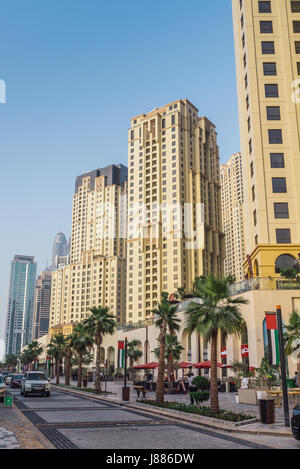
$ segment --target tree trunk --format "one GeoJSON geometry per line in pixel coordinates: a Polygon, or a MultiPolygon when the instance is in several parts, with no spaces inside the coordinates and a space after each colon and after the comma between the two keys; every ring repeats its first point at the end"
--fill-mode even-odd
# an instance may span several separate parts
{"type": "Polygon", "coordinates": [[[82,387],[82,353],[78,353],[78,376],[77,387],[80,388],[82,387]]]}
{"type": "Polygon", "coordinates": [[[219,410],[218,392],[217,371],[217,334],[215,331],[212,336],[211,343],[211,374],[210,387],[211,399],[210,403],[211,411],[214,412],[218,412],[219,410]]]}
{"type": "Polygon", "coordinates": [[[96,339],[96,372],[95,389],[97,393],[100,393],[101,391],[100,371],[100,355],[101,339],[102,338],[97,336],[96,339]]]}
{"type": "Polygon", "coordinates": [[[164,401],[164,385],[165,363],[165,344],[166,328],[162,327],[160,335],[160,356],[159,361],[158,376],[157,380],[156,397],[156,402],[159,403],[163,403],[164,401]]]}
{"type": "Polygon", "coordinates": [[[67,347],[66,352],[65,370],[65,384],[69,386],[70,384],[70,368],[71,352],[71,348],[69,347],[67,347]]]}
{"type": "Polygon", "coordinates": [[[60,361],[58,358],[56,365],[56,384],[59,384],[60,380],[59,381],[60,375],[60,361]]]}
{"type": "Polygon", "coordinates": [[[167,366],[168,368],[168,387],[171,389],[173,386],[172,375],[174,372],[174,367],[173,356],[171,353],[168,358],[168,362],[167,366]]]}

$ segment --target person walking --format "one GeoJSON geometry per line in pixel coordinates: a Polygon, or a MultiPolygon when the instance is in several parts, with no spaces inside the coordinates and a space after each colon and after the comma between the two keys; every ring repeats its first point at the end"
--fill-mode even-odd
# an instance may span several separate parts
{"type": "Polygon", "coordinates": [[[296,370],[295,375],[293,379],[294,383],[294,386],[297,388],[299,386],[298,381],[298,374],[296,370]]]}
{"type": "Polygon", "coordinates": [[[191,395],[191,392],[195,391],[195,387],[192,383],[194,378],[194,374],[192,373],[191,373],[188,379],[189,390],[191,405],[194,405],[194,399],[191,395]]]}

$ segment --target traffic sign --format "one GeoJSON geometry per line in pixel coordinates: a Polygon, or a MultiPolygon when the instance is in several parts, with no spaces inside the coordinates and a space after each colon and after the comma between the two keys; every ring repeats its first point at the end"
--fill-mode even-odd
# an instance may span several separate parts
{"type": "Polygon", "coordinates": [[[4,404],[5,408],[7,406],[12,406],[13,404],[13,396],[5,396],[4,399],[4,404]]]}

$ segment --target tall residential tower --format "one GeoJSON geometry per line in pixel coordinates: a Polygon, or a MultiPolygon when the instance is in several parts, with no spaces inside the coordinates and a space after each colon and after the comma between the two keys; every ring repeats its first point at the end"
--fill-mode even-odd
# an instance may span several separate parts
{"type": "Polygon", "coordinates": [[[230,275],[234,276],[237,282],[244,280],[243,264],[245,259],[244,226],[244,207],[243,184],[242,161],[241,152],[231,156],[227,163],[221,165],[221,188],[222,210],[222,217],[223,229],[225,236],[226,255],[224,265],[225,275],[230,275]]]}
{"type": "Polygon", "coordinates": [[[243,267],[249,276],[269,277],[279,273],[281,268],[291,266],[300,251],[300,109],[298,92],[300,73],[300,1],[282,0],[261,1],[255,0],[232,0],[239,109],[241,148],[243,163],[245,206],[245,243],[247,259],[243,267]]]}
{"type": "Polygon", "coordinates": [[[215,126],[207,118],[198,116],[198,110],[188,99],[175,101],[161,108],[157,108],[147,114],[142,114],[131,119],[129,134],[128,222],[127,261],[127,323],[135,323],[153,316],[152,310],[157,306],[163,290],[175,294],[181,286],[186,290],[191,290],[195,277],[212,272],[220,275],[223,270],[224,247],[221,220],[221,204],[219,154],[215,126]]]}
{"type": "Polygon", "coordinates": [[[52,273],[52,283],[50,325],[65,324],[81,321],[89,315],[89,308],[93,306],[107,306],[112,314],[116,316],[118,325],[125,321],[126,291],[126,242],[127,202],[126,198],[127,186],[127,168],[122,165],[112,165],[105,168],[92,171],[77,177],[73,202],[72,233],[70,251],[70,265],[58,269],[52,273]]]}

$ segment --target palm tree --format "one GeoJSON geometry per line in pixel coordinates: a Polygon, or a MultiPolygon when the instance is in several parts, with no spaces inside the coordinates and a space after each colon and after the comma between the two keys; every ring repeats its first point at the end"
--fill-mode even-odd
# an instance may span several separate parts
{"type": "MultiPolygon", "coordinates": [[[[285,332],[284,336],[285,344],[285,350],[287,355],[290,355],[299,350],[300,353],[300,315],[296,312],[292,312],[289,319],[289,323],[285,327],[285,332]]],[[[298,358],[297,367],[298,374],[300,377],[300,361],[298,358]]]]}
{"type": "Polygon", "coordinates": [[[86,327],[80,322],[74,329],[73,333],[70,339],[70,347],[76,352],[78,359],[78,378],[77,387],[81,388],[82,384],[82,369],[83,357],[89,352],[92,347],[94,343],[92,337],[88,333],[86,327]]]}
{"type": "Polygon", "coordinates": [[[53,358],[55,358],[56,364],[56,384],[59,384],[60,368],[61,363],[66,352],[67,344],[67,340],[62,333],[58,334],[53,338],[51,340],[47,347],[48,355],[49,355],[53,358]]]}
{"type": "Polygon", "coordinates": [[[34,365],[35,360],[36,361],[43,351],[43,347],[39,345],[40,344],[36,341],[32,341],[34,342],[29,343],[20,355],[20,362],[24,365],[30,365],[30,368],[33,369],[34,365]]]}
{"type": "Polygon", "coordinates": [[[204,340],[211,343],[211,380],[210,384],[211,394],[211,412],[219,412],[217,373],[217,340],[219,331],[229,334],[242,334],[244,322],[243,318],[240,312],[239,306],[243,304],[247,304],[249,301],[241,297],[232,298],[230,291],[231,278],[229,277],[219,279],[212,274],[204,279],[195,279],[193,292],[195,297],[200,298],[203,302],[199,303],[192,301],[185,312],[186,318],[186,328],[191,334],[195,331],[202,333],[204,340]]]}
{"type": "Polygon", "coordinates": [[[69,337],[66,337],[66,341],[65,360],[65,385],[69,386],[70,385],[70,381],[71,365],[72,351],[70,343],[71,339],[71,336],[67,336],[69,337]]]}
{"type": "Polygon", "coordinates": [[[103,307],[99,306],[98,308],[96,307],[89,308],[91,314],[88,318],[84,320],[83,324],[86,328],[90,336],[93,340],[96,345],[96,375],[95,388],[97,393],[101,392],[100,371],[100,350],[103,339],[106,334],[113,335],[116,326],[115,317],[109,314],[109,310],[107,307],[103,307]]]}
{"type": "Polygon", "coordinates": [[[161,302],[156,309],[152,311],[156,318],[155,324],[160,330],[159,338],[160,346],[159,364],[158,373],[156,393],[156,402],[160,403],[164,403],[164,383],[165,361],[165,340],[168,329],[170,334],[174,334],[174,332],[179,330],[180,326],[180,320],[176,317],[178,305],[171,306],[170,302],[168,300],[168,292],[162,292],[161,297],[161,302]]]}
{"type": "MultiPolygon", "coordinates": [[[[167,362],[169,388],[171,384],[171,377],[174,372],[174,360],[179,361],[181,357],[182,352],[184,349],[178,340],[177,335],[166,334],[165,341],[165,359],[167,362]]],[[[160,347],[157,347],[154,351],[155,356],[159,359],[160,355],[160,347]]]]}
{"type": "Polygon", "coordinates": [[[135,339],[130,342],[127,343],[127,355],[129,359],[129,364],[131,371],[133,368],[134,362],[138,360],[143,354],[143,352],[136,347],[141,343],[137,340],[135,339]]]}

